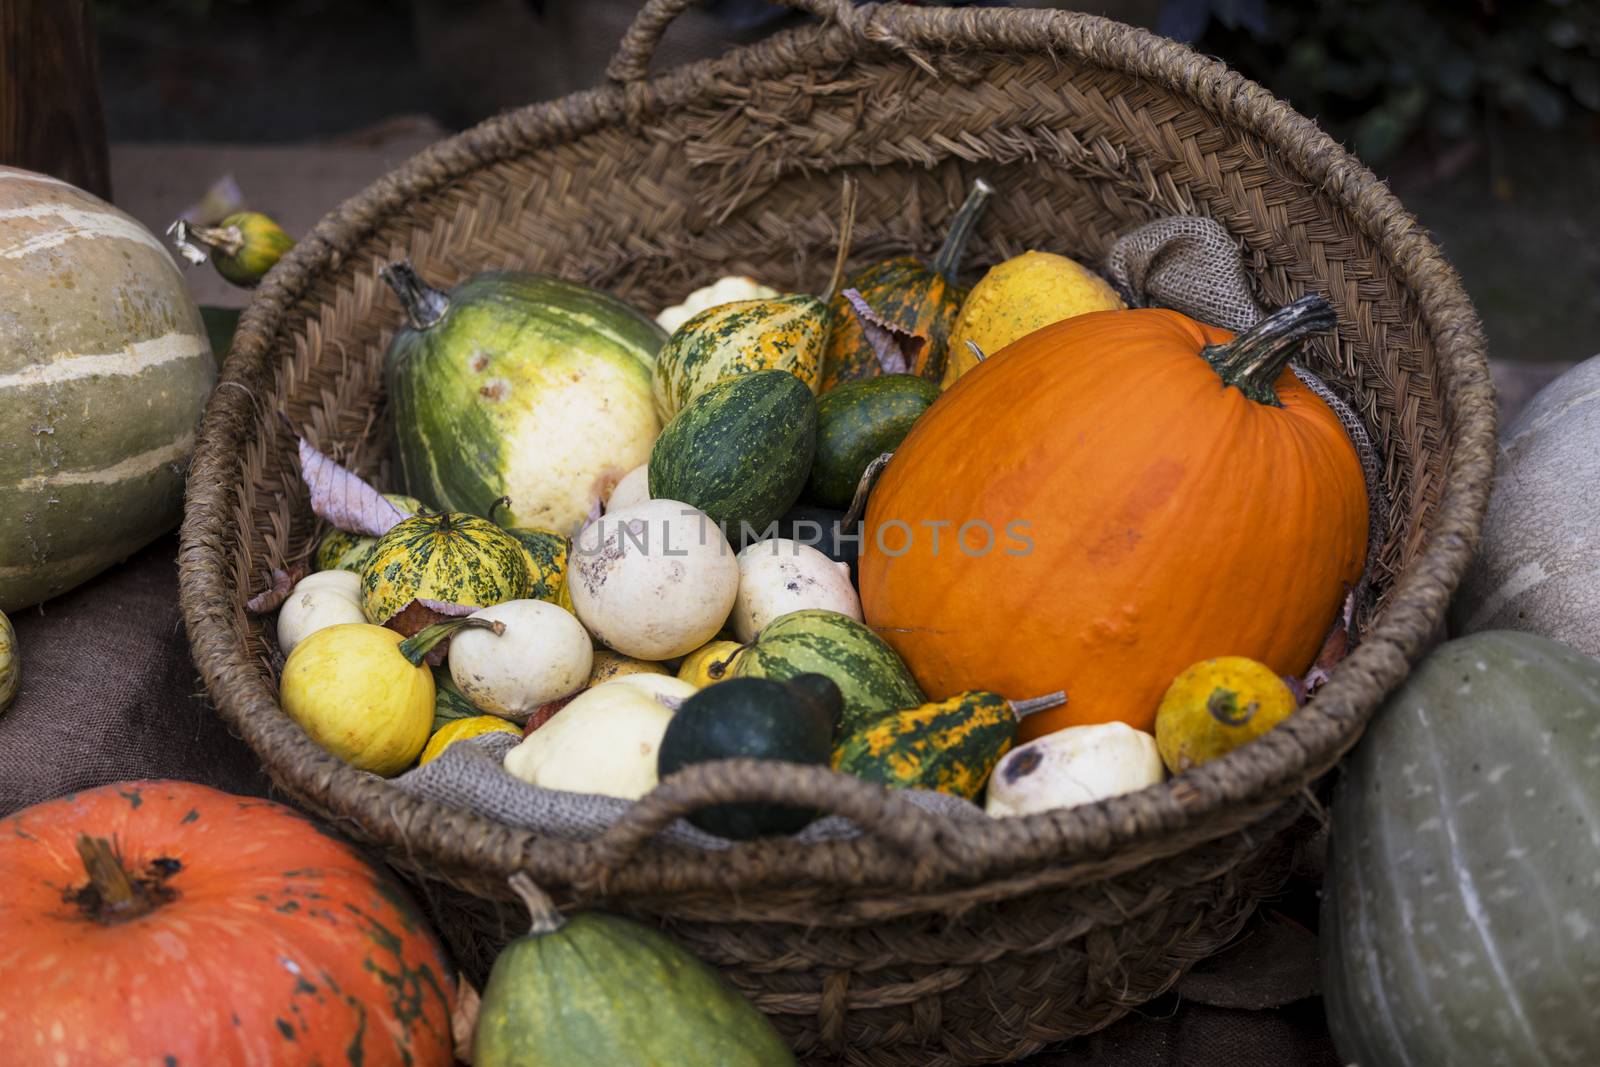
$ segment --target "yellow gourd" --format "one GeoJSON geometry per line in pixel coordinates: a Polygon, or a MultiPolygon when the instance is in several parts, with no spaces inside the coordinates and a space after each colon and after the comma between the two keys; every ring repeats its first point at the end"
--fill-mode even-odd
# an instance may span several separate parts
{"type": "Polygon", "coordinates": [[[1064,256],[1030,250],[991,268],[970,292],[963,304],[951,333],[942,387],[946,389],[980,362],[968,342],[972,342],[986,356],[993,355],[1016,340],[1049,324],[1090,312],[1122,309],[1126,306],[1116,291],[1093,271],[1064,256]]]}
{"type": "Polygon", "coordinates": [[[660,675],[670,675],[670,671],[658,663],[637,659],[606,649],[596,649],[593,655],[591,671],[585,687],[590,688],[618,677],[642,673],[660,675]]]}
{"type": "Polygon", "coordinates": [[[519,738],[523,730],[516,724],[494,715],[483,715],[451,721],[435,732],[423,749],[418,762],[419,766],[424,765],[441,755],[448,747],[458,741],[500,731],[519,738]]]}
{"type": "Polygon", "coordinates": [[[738,641],[713,639],[685,657],[677,673],[677,677],[700,688],[731,677],[733,660],[743,647],[738,641]]]}
{"type": "Polygon", "coordinates": [[[414,762],[426,744],[434,715],[435,685],[424,658],[430,649],[455,629],[476,625],[495,628],[498,624],[472,619],[454,619],[428,627],[410,639],[384,627],[363,623],[347,623],[315,631],[298,644],[285,662],[279,696],[285,712],[317,743],[352,766],[384,776],[396,775],[414,762]]]}
{"type": "Polygon", "coordinates": [[[1267,732],[1290,715],[1298,705],[1286,682],[1266,665],[1247,658],[1234,656],[1205,660],[1186,669],[1175,679],[1160,703],[1155,720],[1156,743],[1166,767],[1175,774],[1221,756],[1267,732]]]}

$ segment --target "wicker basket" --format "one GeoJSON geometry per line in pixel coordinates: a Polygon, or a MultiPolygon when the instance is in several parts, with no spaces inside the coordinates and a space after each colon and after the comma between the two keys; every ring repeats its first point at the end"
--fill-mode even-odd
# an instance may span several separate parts
{"type": "Polygon", "coordinates": [[[750,995],[808,1062],[927,1065],[1002,1061],[1099,1027],[1170,987],[1191,963],[1220,947],[1285,876],[1289,828],[1306,809],[1309,783],[1331,768],[1431,639],[1475,542],[1490,476],[1495,418],[1480,325],[1450,266],[1383,185],[1314,126],[1255,85],[1178,45],[1109,21],[1055,11],[852,6],[845,0],[793,0],[826,20],[709,62],[646,78],[648,58],[665,27],[691,0],[650,0],[625,38],[606,87],[507,114],[433,147],[331,214],[268,276],[247,313],[199,436],[181,545],[182,601],[196,660],[218,709],[258,752],[279,786],[306,807],[378,849],[422,888],[466,970],[482,976],[495,950],[522,927],[505,878],[522,869],[569,904],[603,904],[658,922],[750,995]],[[400,311],[375,272],[402,254],[438,282],[501,267],[557,272],[659,307],[724,272],[814,289],[828,273],[841,171],[860,179],[856,262],[910,250],[926,253],[976,175],[1002,188],[974,243],[974,261],[991,262],[1034,246],[1099,261],[1116,235],[1155,216],[1191,211],[1218,218],[1240,241],[1264,303],[1321,290],[1340,311],[1339,340],[1310,354],[1308,364],[1355,400],[1383,453],[1392,517],[1374,572],[1379,604],[1360,646],[1307,708],[1260,741],[1161,787],[1093,806],[970,827],[940,820],[877,788],[816,768],[730,763],[697,767],[662,785],[605,836],[587,845],[544,838],[413,798],[324,754],[278,708],[266,628],[242,606],[267,569],[306,557],[314,532],[281,413],[325,450],[369,473],[383,470],[381,356],[400,311]],[[681,853],[652,839],[671,819],[708,801],[741,798],[802,803],[854,817],[865,837],[810,845],[772,839],[713,856],[681,853]]]}

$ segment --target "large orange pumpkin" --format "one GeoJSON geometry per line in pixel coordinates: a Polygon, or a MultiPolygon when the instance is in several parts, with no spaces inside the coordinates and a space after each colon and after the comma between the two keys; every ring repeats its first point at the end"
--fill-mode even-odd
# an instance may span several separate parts
{"type": "Polygon", "coordinates": [[[1148,309],[1091,313],[1056,323],[1020,339],[965,375],[922,416],[890,462],[870,499],[859,573],[864,619],[903,657],[931,700],[978,688],[1020,698],[1064,689],[1069,703],[1025,720],[1022,735],[1030,738],[1071,725],[1117,720],[1148,730],[1165,687],[1189,664],[1221,655],[1250,656],[1287,675],[1309,667],[1344,597],[1363,570],[1368,523],[1366,490],[1359,460],[1337,416],[1284,366],[1303,337],[1333,327],[1333,310],[1322,298],[1308,296],[1238,338],[1170,310],[1148,309]]]}
{"type": "Polygon", "coordinates": [[[289,1065],[449,1067],[454,984],[435,940],[399,887],[348,847],[281,805],[180,782],[134,782],[109,786],[34,806],[0,823],[0,1051],[0,1062],[80,1067],[289,1065]]]}

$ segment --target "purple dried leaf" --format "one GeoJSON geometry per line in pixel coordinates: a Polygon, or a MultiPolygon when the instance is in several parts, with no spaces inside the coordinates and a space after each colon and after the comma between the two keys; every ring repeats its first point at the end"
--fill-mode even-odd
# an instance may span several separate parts
{"type": "Polygon", "coordinates": [[[298,439],[302,477],[310,492],[310,503],[314,514],[345,532],[377,537],[383,535],[408,516],[369,484],[313,447],[303,437],[298,439]]]}
{"type": "Polygon", "coordinates": [[[483,609],[476,606],[459,604],[418,597],[417,603],[430,610],[447,617],[465,617],[483,609]]]}
{"type": "Polygon", "coordinates": [[[927,339],[884,319],[875,312],[857,289],[845,289],[842,294],[850,305],[862,327],[863,334],[877,356],[882,374],[910,373],[927,339]]]}
{"type": "Polygon", "coordinates": [[[253,614],[264,614],[275,610],[283,604],[291,593],[294,586],[305,573],[305,566],[298,565],[290,572],[275,568],[270,575],[268,588],[250,598],[246,603],[246,610],[253,614]]]}

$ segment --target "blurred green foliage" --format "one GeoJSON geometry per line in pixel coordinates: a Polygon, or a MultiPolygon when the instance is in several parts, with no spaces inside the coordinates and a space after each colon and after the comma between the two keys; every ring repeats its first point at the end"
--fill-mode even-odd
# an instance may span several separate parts
{"type": "Polygon", "coordinates": [[[1600,1],[1584,0],[1169,0],[1163,11],[1161,31],[1221,57],[1345,139],[1369,162],[1382,161],[1419,132],[1453,140],[1473,135],[1497,114],[1515,114],[1543,126],[1557,126],[1575,114],[1600,113],[1600,1]]]}

